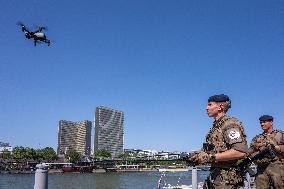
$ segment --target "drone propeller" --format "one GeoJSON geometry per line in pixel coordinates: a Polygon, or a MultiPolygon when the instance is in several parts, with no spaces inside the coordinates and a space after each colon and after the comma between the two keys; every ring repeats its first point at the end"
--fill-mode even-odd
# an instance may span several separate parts
{"type": "Polygon", "coordinates": [[[29,32],[29,30],[22,22],[18,21],[17,24],[18,25],[22,27],[22,32],[29,32]]]}
{"type": "Polygon", "coordinates": [[[49,44],[53,44],[57,42],[54,40],[49,40],[49,44]]]}
{"type": "Polygon", "coordinates": [[[46,30],[44,31],[48,31],[48,28],[45,26],[36,25],[35,28],[38,28],[39,31],[46,30]]]}
{"type": "Polygon", "coordinates": [[[46,27],[39,27],[42,29],[48,31],[48,28],[46,27]]]}

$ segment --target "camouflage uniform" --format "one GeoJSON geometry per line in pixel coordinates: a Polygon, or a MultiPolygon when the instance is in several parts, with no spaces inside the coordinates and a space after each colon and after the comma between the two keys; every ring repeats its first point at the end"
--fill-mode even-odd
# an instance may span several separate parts
{"type": "MultiPolygon", "coordinates": [[[[206,143],[204,143],[202,151],[210,154],[214,154],[223,152],[228,150],[233,149],[246,153],[248,149],[247,144],[245,132],[241,122],[234,118],[225,115],[214,122],[212,127],[207,135],[206,139],[206,143]]],[[[236,188],[241,185],[243,185],[243,179],[241,175],[237,171],[235,167],[237,160],[232,160],[224,162],[211,162],[210,175],[208,178],[204,188],[225,189],[231,189],[236,188]]]]}
{"type": "Polygon", "coordinates": [[[275,189],[283,189],[284,187],[284,167],[283,163],[284,155],[284,132],[279,130],[274,130],[270,133],[267,133],[263,132],[263,133],[254,137],[250,146],[249,153],[257,152],[257,151],[261,150],[270,144],[277,145],[279,145],[281,149],[281,153],[278,153],[276,157],[272,158],[267,157],[257,160],[254,162],[257,166],[256,184],[257,188],[258,189],[268,189],[270,184],[274,186],[275,189]]]}

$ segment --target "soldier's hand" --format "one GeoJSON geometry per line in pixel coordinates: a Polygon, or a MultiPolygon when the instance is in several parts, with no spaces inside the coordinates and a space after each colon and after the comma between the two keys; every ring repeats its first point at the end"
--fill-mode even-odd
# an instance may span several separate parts
{"type": "Polygon", "coordinates": [[[198,154],[198,163],[201,164],[205,164],[210,162],[211,160],[210,159],[210,155],[209,154],[204,152],[205,151],[200,151],[198,154]]]}
{"type": "Polygon", "coordinates": [[[197,151],[199,152],[195,152],[189,159],[188,157],[189,161],[190,161],[194,163],[199,165],[208,163],[209,161],[210,163],[210,155],[203,151],[197,151]]]}
{"type": "Polygon", "coordinates": [[[274,146],[278,145],[277,141],[273,138],[268,138],[268,142],[270,145],[274,145],[274,146]]]}
{"type": "Polygon", "coordinates": [[[281,149],[279,145],[275,145],[275,151],[278,153],[282,152],[281,151],[281,149]]]}

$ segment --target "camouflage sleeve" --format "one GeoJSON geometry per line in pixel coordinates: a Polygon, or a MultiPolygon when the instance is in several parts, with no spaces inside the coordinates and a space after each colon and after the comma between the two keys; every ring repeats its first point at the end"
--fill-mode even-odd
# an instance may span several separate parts
{"type": "Polygon", "coordinates": [[[279,145],[281,150],[281,153],[284,153],[284,145],[279,145]]]}
{"type": "Polygon", "coordinates": [[[252,140],[250,146],[250,148],[252,148],[256,149],[256,145],[258,136],[255,136],[252,140]]]}
{"type": "Polygon", "coordinates": [[[276,134],[273,139],[275,142],[276,143],[272,143],[270,144],[279,145],[281,152],[282,154],[284,151],[284,132],[280,130],[276,130],[276,134]]]}
{"type": "Polygon", "coordinates": [[[242,127],[241,125],[236,123],[231,123],[227,128],[224,134],[224,138],[226,143],[232,148],[230,149],[235,149],[235,150],[247,153],[248,149],[245,133],[244,135],[242,127]]]}
{"type": "Polygon", "coordinates": [[[257,151],[258,151],[257,144],[257,140],[258,136],[257,136],[253,138],[251,142],[250,146],[248,150],[248,155],[250,155],[257,151]]]}
{"type": "Polygon", "coordinates": [[[282,137],[279,144],[281,151],[281,153],[284,153],[284,132],[282,132],[282,137]]]}

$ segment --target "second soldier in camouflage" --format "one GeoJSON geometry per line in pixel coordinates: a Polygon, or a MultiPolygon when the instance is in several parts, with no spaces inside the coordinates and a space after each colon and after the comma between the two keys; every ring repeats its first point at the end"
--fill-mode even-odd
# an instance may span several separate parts
{"type": "Polygon", "coordinates": [[[284,168],[283,164],[284,154],[284,132],[273,128],[273,117],[269,115],[264,115],[259,118],[260,124],[263,130],[263,133],[258,135],[254,137],[251,143],[249,150],[249,155],[256,153],[262,150],[270,145],[272,145],[276,152],[276,156],[269,156],[259,159],[253,162],[257,165],[256,185],[258,189],[266,189],[272,186],[276,189],[284,189],[284,168]]]}

